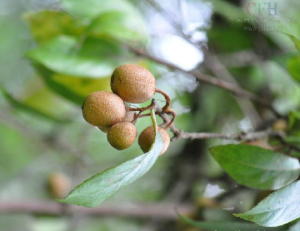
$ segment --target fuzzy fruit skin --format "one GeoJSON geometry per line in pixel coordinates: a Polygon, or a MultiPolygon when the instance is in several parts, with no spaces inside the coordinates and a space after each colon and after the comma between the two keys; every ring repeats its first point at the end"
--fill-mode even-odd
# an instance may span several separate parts
{"type": "Polygon", "coordinates": [[[132,122],[134,120],[136,113],[132,111],[127,111],[126,114],[125,119],[124,117],[123,122],[132,122]]]}
{"type": "MultiPolygon", "coordinates": [[[[144,153],[148,152],[150,148],[153,143],[155,138],[154,134],[154,130],[153,126],[149,126],[140,134],[138,142],[140,146],[144,153]]],[[[160,154],[161,156],[164,152],[165,153],[169,146],[170,142],[170,137],[166,130],[160,127],[158,127],[158,130],[162,138],[163,142],[163,148],[160,154]]]]}
{"type": "Polygon", "coordinates": [[[106,127],[98,126],[96,127],[104,133],[107,133],[110,127],[106,127]]]}
{"type": "Polygon", "coordinates": [[[288,127],[288,123],[287,121],[283,119],[280,119],[276,121],[272,124],[272,129],[276,131],[287,131],[288,127]]]}
{"type": "Polygon", "coordinates": [[[125,106],[123,101],[120,97],[113,93],[104,91],[98,91],[92,93],[86,98],[84,102],[82,111],[84,119],[89,123],[94,126],[99,126],[101,130],[101,128],[107,128],[117,123],[121,122],[124,118],[126,114],[125,106]]]}
{"type": "Polygon", "coordinates": [[[114,125],[108,130],[107,135],[107,139],[111,146],[118,150],[123,150],[131,146],[134,142],[137,136],[137,131],[136,126],[129,122],[122,122],[114,125]]]}
{"type": "Polygon", "coordinates": [[[70,190],[70,182],[69,180],[64,174],[60,173],[54,173],[48,176],[48,186],[49,192],[52,198],[61,199],[67,196],[67,195],[70,190]]]}
{"type": "Polygon", "coordinates": [[[146,69],[140,66],[133,64],[125,64],[116,68],[112,75],[111,80],[111,88],[113,92],[121,97],[125,101],[131,103],[142,103],[148,100],[154,95],[155,91],[155,77],[146,69]]]}

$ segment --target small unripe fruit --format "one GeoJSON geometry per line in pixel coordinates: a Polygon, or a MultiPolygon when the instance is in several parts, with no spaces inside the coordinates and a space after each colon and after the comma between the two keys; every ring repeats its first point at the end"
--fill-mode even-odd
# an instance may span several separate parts
{"type": "Polygon", "coordinates": [[[100,126],[98,126],[96,127],[104,133],[107,133],[110,127],[106,127],[102,126],[104,127],[100,126]]]}
{"type": "MultiPolygon", "coordinates": [[[[149,126],[140,134],[138,142],[140,146],[144,153],[148,152],[155,139],[153,126],[149,126]]],[[[163,148],[160,154],[162,155],[168,148],[170,143],[170,137],[166,130],[160,127],[158,127],[158,131],[162,138],[163,144],[163,148]]]]}
{"type": "Polygon", "coordinates": [[[272,129],[276,131],[286,131],[288,128],[288,123],[287,121],[283,119],[278,119],[280,120],[275,121],[272,126],[272,129]]]}
{"type": "Polygon", "coordinates": [[[48,178],[48,187],[51,197],[58,199],[62,199],[62,198],[66,197],[70,190],[70,182],[68,178],[63,174],[61,173],[53,173],[55,174],[51,174],[48,178]]]}
{"type": "Polygon", "coordinates": [[[122,122],[114,125],[109,129],[107,135],[107,139],[111,146],[118,150],[123,150],[129,147],[133,144],[135,140],[137,135],[137,131],[136,126],[129,122],[122,122]]]}
{"type": "Polygon", "coordinates": [[[123,122],[131,122],[135,119],[136,113],[133,111],[127,111],[124,120],[123,118],[123,122]]]}
{"type": "Polygon", "coordinates": [[[125,106],[123,101],[120,97],[113,93],[104,91],[98,91],[92,93],[85,99],[82,110],[84,119],[89,123],[100,128],[104,129],[122,121],[124,118],[126,113],[125,106]]]}
{"type": "Polygon", "coordinates": [[[111,88],[113,92],[121,97],[124,101],[132,103],[142,103],[148,100],[154,95],[155,91],[155,79],[151,72],[144,68],[140,66],[133,64],[125,64],[116,68],[112,75],[111,80],[111,88]]]}

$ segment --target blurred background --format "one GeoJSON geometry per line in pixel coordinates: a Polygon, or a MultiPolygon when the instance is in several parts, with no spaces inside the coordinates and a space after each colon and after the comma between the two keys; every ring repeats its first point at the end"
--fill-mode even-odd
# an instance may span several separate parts
{"type": "MultiPolygon", "coordinates": [[[[293,59],[297,53],[295,46],[285,33],[300,38],[300,2],[296,0],[280,1],[215,0],[211,1],[197,0],[108,0],[0,0],[0,177],[0,230],[48,231],[83,230],[87,231],[136,230],[142,231],[159,230],[169,231],[184,230],[191,231],[195,229],[179,222],[175,210],[200,220],[235,220],[231,213],[251,208],[261,196],[261,192],[243,188],[228,194],[237,186],[221,169],[208,153],[208,148],[225,141],[207,140],[179,140],[172,142],[167,152],[159,158],[154,167],[141,179],[117,193],[100,206],[95,215],[81,209],[68,215],[68,206],[61,205],[50,198],[64,196],[75,186],[92,175],[142,154],[137,142],[125,151],[117,151],[109,145],[104,134],[85,122],[81,113],[82,102],[89,93],[100,90],[110,91],[110,75],[117,66],[126,63],[137,63],[152,71],[157,80],[157,87],[169,94],[172,100],[172,107],[178,115],[175,123],[178,128],[188,132],[222,132],[235,133],[258,129],[274,118],[272,112],[245,99],[241,99],[222,89],[198,82],[188,71],[194,70],[228,81],[272,101],[275,108],[283,114],[299,107],[300,91],[295,80],[299,80],[299,65],[293,59]],[[171,70],[161,63],[155,62],[154,56],[168,62],[183,70],[171,70]],[[146,55],[137,54],[134,49],[142,50],[146,55]]],[[[148,117],[138,120],[137,126],[139,133],[152,122],[148,117]]],[[[160,104],[164,105],[163,98],[154,95],[160,104]]]]}

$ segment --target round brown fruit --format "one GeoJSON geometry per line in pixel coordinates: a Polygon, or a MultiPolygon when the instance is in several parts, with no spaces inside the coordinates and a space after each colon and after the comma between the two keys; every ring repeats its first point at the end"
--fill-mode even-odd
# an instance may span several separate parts
{"type": "Polygon", "coordinates": [[[276,121],[272,124],[272,129],[276,131],[287,131],[288,127],[288,123],[287,121],[283,119],[280,119],[276,121]]]}
{"type": "Polygon", "coordinates": [[[122,99],[114,93],[103,91],[98,91],[92,93],[85,99],[82,110],[83,116],[86,121],[92,125],[97,126],[102,130],[122,121],[125,117],[126,112],[124,103],[122,99]]]}
{"type": "Polygon", "coordinates": [[[98,126],[96,127],[104,133],[107,133],[110,127],[106,127],[102,126],[104,127],[100,126],[98,126]]]}
{"type": "Polygon", "coordinates": [[[113,92],[121,97],[125,101],[131,103],[142,103],[148,100],[154,95],[155,91],[155,77],[146,69],[140,66],[133,64],[125,64],[116,68],[112,75],[111,80],[111,88],[113,92]]]}
{"type": "Polygon", "coordinates": [[[133,144],[135,140],[137,135],[137,131],[136,126],[129,122],[122,122],[114,125],[108,130],[107,135],[107,139],[111,146],[118,150],[123,150],[129,147],[133,144]]]}
{"type": "Polygon", "coordinates": [[[134,119],[136,115],[137,114],[133,111],[127,111],[126,114],[125,119],[124,117],[123,122],[132,122],[134,119]]]}
{"type": "Polygon", "coordinates": [[[48,176],[48,186],[49,192],[52,198],[61,199],[67,196],[67,195],[70,190],[70,181],[64,174],[60,173],[54,173],[48,176]]]}
{"type": "MultiPolygon", "coordinates": [[[[149,126],[140,134],[138,142],[140,146],[144,153],[148,152],[149,151],[151,146],[153,143],[155,138],[154,134],[154,130],[153,126],[149,126]]],[[[161,156],[168,148],[170,143],[170,139],[169,135],[166,130],[160,127],[158,127],[158,130],[162,138],[163,144],[163,148],[160,154],[161,156]]]]}

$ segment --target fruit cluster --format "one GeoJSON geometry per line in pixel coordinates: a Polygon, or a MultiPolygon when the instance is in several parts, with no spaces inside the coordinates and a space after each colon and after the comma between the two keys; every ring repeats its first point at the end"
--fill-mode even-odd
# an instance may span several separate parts
{"type": "MultiPolygon", "coordinates": [[[[163,94],[167,101],[167,104],[162,108],[162,113],[168,113],[173,111],[169,109],[170,100],[168,96],[160,90],[156,89],[155,84],[155,77],[146,69],[140,66],[133,64],[125,64],[116,68],[113,73],[111,79],[111,88],[112,92],[100,91],[91,93],[85,100],[82,107],[83,116],[86,121],[92,125],[97,127],[102,131],[107,134],[107,139],[111,146],[118,150],[123,150],[131,146],[134,142],[137,136],[137,130],[135,124],[136,120],[142,116],[146,116],[150,113],[142,115],[143,112],[151,108],[152,105],[142,108],[131,108],[127,103],[143,103],[152,98],[156,91],[157,92],[163,94]]],[[[143,152],[148,152],[154,140],[154,130],[153,126],[149,126],[139,136],[138,142],[143,152]]],[[[158,130],[162,138],[164,146],[161,155],[166,151],[170,143],[170,137],[166,130],[171,124],[175,117],[174,112],[173,115],[173,120],[169,124],[164,127],[159,127],[158,130]]]]}

